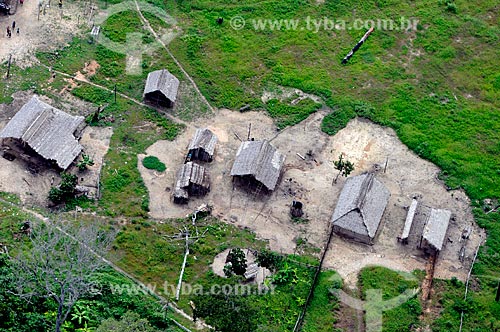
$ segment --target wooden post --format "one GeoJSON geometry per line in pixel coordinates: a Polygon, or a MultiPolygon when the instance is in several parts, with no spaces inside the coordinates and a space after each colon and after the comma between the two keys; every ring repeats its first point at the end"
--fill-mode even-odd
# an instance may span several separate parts
{"type": "Polygon", "coordinates": [[[175,298],[177,302],[180,298],[180,294],[183,276],[185,268],[187,262],[187,258],[189,254],[189,233],[186,227],[185,230],[185,253],[181,270],[180,274],[176,291],[176,295],[175,298]]]}
{"type": "Polygon", "coordinates": [[[248,132],[247,140],[250,140],[251,130],[251,123],[249,123],[248,132]]]}
{"type": "Polygon", "coordinates": [[[386,173],[386,171],[388,163],[388,157],[386,157],[386,160],[384,168],[384,173],[386,173]]]}
{"type": "Polygon", "coordinates": [[[12,54],[10,54],[8,64],[7,79],[10,77],[10,72],[11,64],[12,54]]]}

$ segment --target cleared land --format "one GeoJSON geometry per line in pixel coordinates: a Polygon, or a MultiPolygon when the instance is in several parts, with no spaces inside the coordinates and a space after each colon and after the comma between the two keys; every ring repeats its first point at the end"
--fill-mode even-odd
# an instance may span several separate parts
{"type": "Polygon", "coordinates": [[[424,269],[425,263],[422,252],[417,249],[420,228],[414,227],[410,244],[404,246],[396,241],[403,228],[407,208],[413,197],[418,197],[423,205],[451,210],[455,217],[448,232],[449,240],[439,258],[435,276],[448,279],[455,276],[464,281],[475,249],[484,234],[474,223],[468,199],[462,191],[449,191],[437,177],[440,169],[417,156],[401,143],[393,131],[360,119],[353,120],[335,136],[331,137],[321,132],[319,127],[324,113],[318,112],[300,124],[279,132],[275,130],[272,120],[262,113],[238,113],[225,110],[203,123],[219,137],[215,160],[206,165],[211,177],[211,191],[205,198],[192,198],[187,206],[173,204],[171,194],[177,172],[184,160],[194,129],[188,129],[173,141],[158,141],[146,150],[148,154],[156,156],[167,165],[167,171],[161,174],[145,168],[139,162],[139,168],[150,194],[150,215],[155,218],[171,218],[184,217],[204,202],[214,206],[214,215],[227,222],[255,231],[260,237],[269,241],[272,250],[285,253],[295,253],[299,237],[320,249],[324,244],[331,216],[344,181],[341,177],[337,184],[331,184],[338,171],[333,168],[333,162],[341,153],[356,165],[353,175],[376,170],[378,178],[391,190],[391,197],[384,216],[380,234],[374,246],[364,246],[335,237],[324,266],[337,270],[349,285],[355,285],[357,273],[366,265],[382,265],[390,268],[409,272],[415,269],[424,269]],[[248,123],[252,123],[251,137],[258,139],[269,139],[281,152],[286,154],[285,172],[276,191],[268,196],[256,196],[245,188],[234,186],[229,173],[240,142],[233,133],[245,138],[248,123]],[[293,199],[304,203],[306,223],[292,222],[288,209],[293,199]],[[471,239],[466,246],[466,260],[463,265],[458,259],[462,232],[468,225],[474,228],[471,239]],[[304,162],[296,153],[306,156],[310,149],[313,155],[304,162]],[[382,172],[386,161],[388,165],[386,173],[382,172]]]}

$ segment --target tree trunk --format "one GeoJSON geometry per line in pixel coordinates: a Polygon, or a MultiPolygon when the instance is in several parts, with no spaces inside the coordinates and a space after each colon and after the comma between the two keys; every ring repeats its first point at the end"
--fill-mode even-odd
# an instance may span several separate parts
{"type": "Polygon", "coordinates": [[[63,308],[63,304],[61,302],[58,307],[56,322],[55,332],[60,332],[61,327],[62,323],[63,308]]]}
{"type": "MultiPolygon", "coordinates": [[[[337,183],[338,177],[340,176],[341,172],[340,170],[339,172],[336,176],[333,182],[336,183],[337,183]]],[[[333,186],[333,183],[332,184],[333,186]]]]}

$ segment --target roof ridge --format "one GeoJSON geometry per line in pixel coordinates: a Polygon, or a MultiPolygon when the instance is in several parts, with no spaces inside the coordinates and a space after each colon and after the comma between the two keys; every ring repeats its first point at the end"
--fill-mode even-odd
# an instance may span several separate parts
{"type": "Polygon", "coordinates": [[[367,173],[365,178],[362,183],[361,186],[358,197],[356,198],[355,207],[356,208],[358,208],[361,212],[363,209],[364,205],[368,191],[370,190],[373,184],[375,178],[373,173],[367,173]]]}

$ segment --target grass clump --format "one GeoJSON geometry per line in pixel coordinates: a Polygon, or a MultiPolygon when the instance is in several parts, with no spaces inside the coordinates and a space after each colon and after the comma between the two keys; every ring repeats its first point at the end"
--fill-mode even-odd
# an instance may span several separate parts
{"type": "Polygon", "coordinates": [[[147,168],[147,169],[156,170],[160,172],[164,172],[166,169],[166,168],[165,164],[160,161],[157,157],[153,156],[148,156],[144,158],[142,162],[143,166],[147,168]]]}

